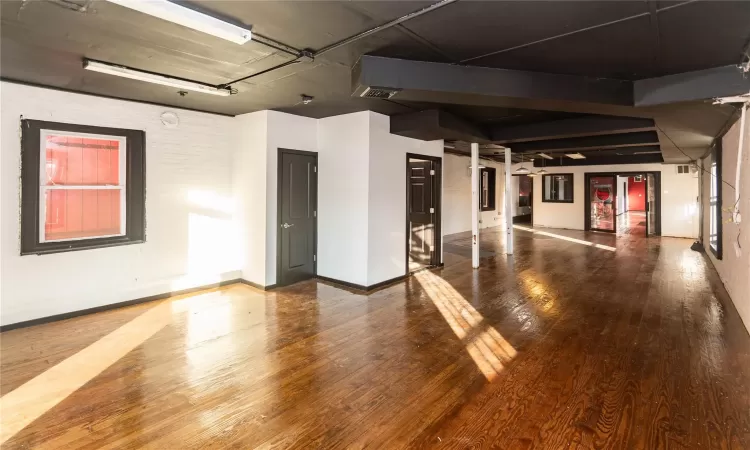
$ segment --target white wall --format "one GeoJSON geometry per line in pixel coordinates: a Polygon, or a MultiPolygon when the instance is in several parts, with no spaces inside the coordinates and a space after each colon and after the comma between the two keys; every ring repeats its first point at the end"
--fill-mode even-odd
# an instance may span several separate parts
{"type": "Polygon", "coordinates": [[[404,275],[406,258],[405,215],[406,188],[405,184],[406,152],[442,156],[443,141],[425,142],[389,134],[389,117],[367,111],[319,119],[314,119],[272,111],[262,111],[237,117],[243,129],[238,159],[243,167],[236,169],[235,190],[253,188],[253,199],[243,198],[247,193],[237,193],[239,202],[243,204],[243,226],[254,233],[243,246],[247,258],[242,272],[246,279],[262,285],[276,285],[277,188],[278,152],[280,148],[318,152],[318,275],[360,285],[366,286],[404,275]],[[260,250],[259,232],[266,242],[260,250]],[[265,134],[253,127],[265,127],[265,134]],[[264,167],[262,175],[255,173],[264,167]],[[257,177],[252,182],[245,177],[257,177]]]}
{"type": "Polygon", "coordinates": [[[403,275],[406,271],[406,154],[411,153],[439,157],[443,156],[443,140],[427,142],[390,134],[390,117],[380,114],[369,112],[369,179],[368,258],[367,285],[371,285],[403,275]]]}
{"type": "Polygon", "coordinates": [[[223,280],[238,278],[242,272],[237,247],[233,241],[232,166],[232,151],[237,143],[234,118],[57,91],[2,82],[0,88],[0,228],[2,284],[0,288],[0,323],[7,324],[109,304],[223,280]],[[147,242],[142,244],[46,255],[19,256],[19,178],[20,148],[18,132],[20,115],[24,118],[111,127],[146,130],[147,196],[147,242]],[[160,121],[160,114],[167,110],[175,111],[182,121],[177,129],[166,129],[160,121]]]}
{"type": "Polygon", "coordinates": [[[318,120],[319,173],[318,258],[318,275],[361,285],[367,285],[368,239],[368,215],[370,210],[368,204],[369,150],[369,123],[370,117],[368,112],[356,113],[326,118],[318,120]]]}
{"type": "Polygon", "coordinates": [[[266,273],[264,285],[276,285],[276,270],[277,236],[278,226],[277,221],[278,191],[277,187],[278,169],[278,153],[280,148],[314,152],[318,151],[317,135],[318,131],[318,120],[275,111],[267,111],[267,138],[266,191],[267,206],[266,211],[266,273]]]}
{"type": "Polygon", "coordinates": [[[574,173],[574,203],[550,203],[542,202],[542,176],[533,177],[534,191],[539,194],[534,196],[533,220],[535,226],[583,230],[585,225],[585,190],[585,173],[604,172],[625,172],[652,171],[661,172],[661,204],[662,236],[697,238],[699,225],[697,196],[698,198],[698,177],[693,174],[677,174],[675,165],[661,164],[634,164],[630,165],[612,165],[565,167],[545,167],[549,173],[574,173]]]}
{"type": "MultiPolygon", "coordinates": [[[[469,170],[470,162],[470,157],[449,154],[445,154],[444,158],[443,214],[443,234],[447,235],[471,230],[471,178],[469,170]]],[[[487,167],[496,168],[497,177],[496,184],[496,210],[480,212],[480,229],[485,228],[504,225],[503,213],[504,205],[505,180],[504,165],[500,163],[492,162],[482,159],[481,164],[487,167]]]]}
{"type": "Polygon", "coordinates": [[[241,260],[242,278],[260,285],[266,285],[266,225],[267,147],[268,111],[260,111],[238,116],[234,119],[238,130],[238,144],[234,151],[232,182],[236,208],[235,216],[241,260]]]}
{"type": "MultiPolygon", "coordinates": [[[[704,235],[702,239],[708,256],[716,269],[746,327],[750,332],[750,232],[748,224],[750,220],[750,149],[750,123],[746,123],[745,146],[742,163],[742,177],[739,188],[741,193],[739,205],[744,221],[740,225],[729,221],[732,215],[728,212],[722,213],[722,235],[723,258],[718,261],[710,250],[708,237],[709,221],[710,174],[703,173],[703,183],[704,235]],[[741,247],[740,255],[736,254],[734,244],[739,240],[741,247]]],[[[722,139],[722,178],[732,185],[735,185],[740,122],[738,120],[722,139]]],[[[736,202],[734,190],[726,185],[722,186],[722,207],[731,208],[736,202]]],[[[710,171],[710,157],[704,160],[705,169],[710,171]]]]}
{"type": "Polygon", "coordinates": [[[234,118],[4,83],[0,85],[1,138],[0,181],[2,205],[0,215],[0,268],[2,272],[0,323],[6,324],[90,308],[241,277],[259,285],[276,284],[277,182],[277,157],[280,147],[319,153],[319,229],[318,274],[359,285],[370,285],[403,275],[406,269],[405,203],[406,199],[406,152],[442,157],[443,141],[424,142],[389,134],[389,117],[367,111],[318,120],[272,111],[261,111],[234,118]],[[33,119],[146,130],[146,184],[147,242],[142,244],[39,256],[19,256],[19,116],[33,119]],[[178,129],[167,129],[160,121],[161,112],[174,109],[181,119],[178,129]]]}

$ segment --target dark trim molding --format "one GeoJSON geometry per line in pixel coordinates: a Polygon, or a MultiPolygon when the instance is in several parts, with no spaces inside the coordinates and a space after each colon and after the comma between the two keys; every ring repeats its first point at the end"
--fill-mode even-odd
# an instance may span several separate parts
{"type": "Polygon", "coordinates": [[[410,203],[409,187],[410,177],[408,168],[410,158],[418,159],[433,162],[435,166],[435,174],[433,188],[433,192],[435,196],[436,213],[435,218],[435,238],[434,249],[431,266],[435,266],[442,265],[442,247],[443,243],[442,228],[442,176],[443,164],[442,157],[438,157],[412,153],[407,153],[405,161],[405,193],[406,199],[405,222],[405,276],[409,276],[410,232],[411,234],[409,217],[410,203]]]}
{"type": "Polygon", "coordinates": [[[237,282],[243,284],[247,285],[260,290],[267,291],[271,290],[277,287],[277,285],[276,284],[268,285],[264,286],[250,281],[245,279],[238,279],[237,282]]]}
{"type": "Polygon", "coordinates": [[[317,274],[316,278],[321,281],[339,285],[350,288],[365,292],[370,292],[385,286],[399,282],[405,280],[409,275],[403,275],[371,285],[367,286],[357,284],[343,281],[318,275],[317,274]]]}
{"type": "Polygon", "coordinates": [[[541,202],[546,203],[566,203],[570,204],[574,203],[575,195],[575,173],[548,173],[542,175],[542,187],[541,202]],[[548,178],[554,176],[570,176],[571,182],[571,200],[549,200],[545,199],[544,194],[546,190],[546,186],[548,178]]]}
{"type": "Polygon", "coordinates": [[[21,236],[20,255],[38,255],[144,243],[146,239],[146,214],[145,207],[146,185],[146,139],[145,132],[141,130],[114,128],[25,119],[21,119],[21,236]],[[40,242],[40,225],[45,219],[40,216],[40,147],[42,130],[76,133],[115,136],[126,139],[125,169],[126,219],[124,234],[110,237],[92,237],[83,239],[40,242]]]}
{"type": "Polygon", "coordinates": [[[710,164],[708,170],[709,178],[709,202],[708,200],[709,211],[708,248],[718,261],[723,259],[723,223],[722,219],[723,197],[723,144],[722,140],[718,140],[713,147],[709,156],[711,166],[715,161],[717,168],[717,202],[715,206],[716,210],[717,244],[715,249],[711,244],[710,221],[710,209],[712,208],[710,200],[711,187],[714,182],[710,164]]]}
{"type": "MultiPolygon", "coordinates": [[[[255,286],[254,283],[239,278],[176,291],[172,291],[154,295],[101,306],[44,317],[16,323],[0,326],[0,332],[2,332],[69,319],[81,316],[93,314],[121,308],[138,304],[161,300],[174,296],[182,295],[213,288],[239,283],[249,284],[255,286]]],[[[271,287],[261,288],[265,290],[271,287]]]]}

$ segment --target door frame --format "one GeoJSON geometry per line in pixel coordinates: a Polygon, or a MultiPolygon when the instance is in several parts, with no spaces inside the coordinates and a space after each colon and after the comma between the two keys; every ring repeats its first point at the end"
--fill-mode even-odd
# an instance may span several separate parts
{"type": "Polygon", "coordinates": [[[406,232],[405,239],[405,276],[410,275],[409,264],[411,233],[409,217],[410,205],[409,184],[410,180],[409,165],[410,158],[433,162],[435,165],[435,176],[433,179],[432,191],[435,196],[436,209],[435,218],[435,234],[434,251],[431,260],[430,267],[442,266],[442,163],[442,157],[424,155],[413,153],[406,153],[405,162],[405,183],[406,207],[405,228],[406,232]]]}
{"type": "Polygon", "coordinates": [[[282,253],[282,236],[280,231],[281,227],[282,205],[282,183],[283,167],[281,163],[283,154],[295,154],[315,157],[315,161],[316,173],[314,186],[315,192],[314,238],[313,244],[314,246],[313,251],[315,256],[313,267],[313,275],[317,277],[317,271],[318,219],[317,213],[319,205],[318,184],[319,173],[318,154],[319,153],[315,152],[283,148],[277,148],[277,193],[276,236],[276,286],[285,286],[281,283],[282,261],[281,255],[282,253]]]}
{"type": "MultiPolygon", "coordinates": [[[[616,220],[617,214],[617,206],[615,200],[614,207],[614,214],[613,218],[614,224],[614,231],[606,230],[591,229],[590,207],[591,209],[590,188],[590,178],[598,176],[615,176],[615,197],[617,194],[617,187],[616,176],[624,176],[645,175],[645,182],[646,195],[648,195],[648,176],[649,174],[654,176],[655,209],[656,229],[654,235],[660,237],[662,232],[661,225],[661,171],[621,171],[616,172],[586,172],[584,181],[585,185],[584,189],[585,199],[584,211],[585,219],[584,231],[598,231],[612,233],[616,233],[617,227],[616,220]]],[[[646,237],[648,237],[648,202],[646,202],[646,212],[647,230],[646,237]]]]}

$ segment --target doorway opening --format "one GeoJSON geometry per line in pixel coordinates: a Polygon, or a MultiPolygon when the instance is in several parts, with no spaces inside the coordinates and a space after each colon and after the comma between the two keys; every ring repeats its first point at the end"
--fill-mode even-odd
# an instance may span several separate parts
{"type": "Polygon", "coordinates": [[[621,172],[617,173],[585,173],[585,230],[608,232],[622,235],[626,234],[645,237],[661,235],[661,223],[660,172],[621,172]]]}
{"type": "Polygon", "coordinates": [[[513,175],[512,185],[514,202],[513,200],[512,211],[513,223],[533,225],[533,179],[527,175],[513,175]]]}
{"type": "Polygon", "coordinates": [[[315,277],[317,273],[317,211],[318,157],[317,153],[297,150],[279,149],[278,159],[277,228],[277,286],[284,286],[315,277]]]}
{"type": "Polygon", "coordinates": [[[428,267],[441,265],[441,193],[442,163],[441,158],[407,153],[406,158],[406,254],[406,274],[428,267]]]}

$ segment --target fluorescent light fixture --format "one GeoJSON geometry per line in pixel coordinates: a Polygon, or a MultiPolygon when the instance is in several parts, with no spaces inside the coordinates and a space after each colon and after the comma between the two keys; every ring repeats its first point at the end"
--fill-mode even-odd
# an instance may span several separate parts
{"type": "Polygon", "coordinates": [[[251,40],[252,36],[251,30],[236,25],[168,0],[107,0],[113,3],[125,7],[168,21],[208,34],[242,45],[251,40]]]}
{"type": "Polygon", "coordinates": [[[572,159],[586,159],[586,157],[580,153],[571,153],[569,154],[564,154],[568,157],[572,159]]]}
{"type": "Polygon", "coordinates": [[[538,156],[542,157],[542,158],[550,160],[554,159],[553,157],[545,153],[538,153],[538,156]]]}
{"type": "Polygon", "coordinates": [[[230,88],[222,89],[209,85],[196,82],[143,71],[126,67],[92,60],[84,59],[83,65],[84,69],[92,71],[146,82],[209,94],[223,96],[228,96],[232,94],[230,88]]]}

